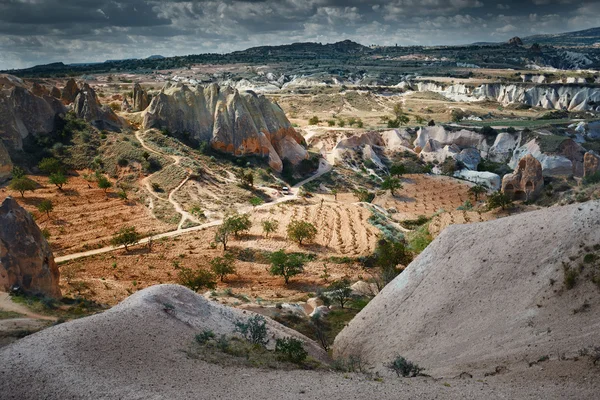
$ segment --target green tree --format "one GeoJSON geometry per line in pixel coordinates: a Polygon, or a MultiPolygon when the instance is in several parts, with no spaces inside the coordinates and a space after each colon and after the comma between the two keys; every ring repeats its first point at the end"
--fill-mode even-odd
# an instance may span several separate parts
{"type": "Polygon", "coordinates": [[[337,189],[333,189],[329,192],[334,196],[334,200],[337,201],[338,190],[337,189]]]}
{"type": "Polygon", "coordinates": [[[488,208],[491,210],[500,207],[504,210],[513,203],[510,197],[500,191],[498,191],[488,196],[488,208]]]}
{"type": "Polygon", "coordinates": [[[26,175],[25,171],[21,167],[15,166],[14,166],[11,171],[12,177],[14,179],[24,178],[26,175]]]}
{"type": "Polygon", "coordinates": [[[227,251],[227,244],[229,240],[231,233],[227,226],[223,225],[221,225],[217,230],[215,234],[215,240],[217,243],[221,243],[223,246],[223,251],[227,251]]]}
{"type": "Polygon", "coordinates": [[[481,185],[475,185],[468,190],[468,193],[474,196],[476,202],[477,201],[479,200],[479,196],[487,192],[487,188],[485,186],[481,185]]]}
{"type": "Polygon", "coordinates": [[[104,193],[106,193],[108,189],[109,189],[112,187],[112,183],[106,176],[102,175],[101,175],[97,177],[97,181],[98,187],[104,190],[104,193]]]}
{"type": "Polygon", "coordinates": [[[271,263],[270,273],[275,276],[283,276],[286,285],[288,284],[290,278],[303,272],[304,268],[304,261],[302,255],[298,254],[287,254],[282,249],[271,254],[269,258],[271,263]]]}
{"type": "Polygon", "coordinates": [[[313,240],[317,234],[317,228],[312,224],[308,222],[304,221],[299,221],[295,220],[291,221],[287,228],[287,232],[288,238],[294,241],[298,242],[299,245],[302,245],[302,242],[306,240],[309,241],[313,240]]]}
{"type": "Polygon", "coordinates": [[[400,164],[396,163],[391,166],[389,170],[391,175],[394,176],[400,176],[405,174],[406,172],[406,167],[402,164],[400,164]]]}
{"type": "Polygon", "coordinates": [[[248,214],[241,214],[235,213],[225,219],[223,225],[228,231],[232,233],[239,239],[240,234],[247,231],[252,227],[252,223],[248,214]]]}
{"type": "Polygon", "coordinates": [[[226,275],[236,273],[235,262],[234,256],[230,253],[226,253],[221,257],[216,257],[211,260],[210,263],[213,273],[219,277],[221,282],[223,282],[226,275]]]}
{"type": "Polygon", "coordinates": [[[38,167],[41,171],[49,175],[60,172],[64,172],[64,167],[63,163],[59,160],[55,158],[51,157],[52,158],[44,158],[39,162],[38,167]]]}
{"type": "Polygon", "coordinates": [[[9,185],[9,189],[17,191],[21,193],[21,197],[24,197],[24,191],[34,191],[37,187],[37,183],[29,178],[25,177],[20,178],[12,179],[9,185]]]}
{"type": "Polygon", "coordinates": [[[38,211],[46,214],[48,218],[50,218],[50,214],[53,210],[53,204],[51,200],[47,199],[45,199],[40,202],[37,206],[38,211]]]}
{"type": "Polygon", "coordinates": [[[68,182],[68,178],[65,176],[63,172],[59,171],[51,174],[50,173],[49,179],[49,183],[53,184],[58,187],[59,190],[62,190],[63,185],[64,185],[68,182]]]}
{"type": "Polygon", "coordinates": [[[264,203],[264,201],[259,197],[254,197],[249,200],[250,204],[254,207],[256,207],[264,203]]]}
{"type": "Polygon", "coordinates": [[[400,180],[400,179],[390,176],[389,176],[382,182],[381,186],[381,190],[389,190],[392,196],[395,196],[395,191],[403,188],[403,186],[400,180]]]}
{"type": "Polygon", "coordinates": [[[414,117],[417,124],[418,125],[423,125],[425,121],[425,120],[422,116],[418,115],[415,115],[414,117]]]}
{"type": "Polygon", "coordinates": [[[348,278],[343,278],[343,279],[335,281],[329,286],[330,296],[339,303],[342,309],[343,309],[346,303],[351,299],[352,291],[351,286],[350,288],[351,283],[348,278]]]}
{"type": "Polygon", "coordinates": [[[327,123],[328,121],[328,126],[331,127],[335,126],[336,122],[335,120],[328,120],[327,123]]]}
{"type": "Polygon", "coordinates": [[[311,125],[317,125],[320,121],[318,117],[316,116],[314,116],[310,118],[308,122],[310,126],[311,125]]]}
{"type": "Polygon", "coordinates": [[[181,268],[178,273],[178,280],[180,284],[187,287],[197,293],[201,288],[216,289],[216,281],[214,275],[210,271],[202,269],[198,269],[194,270],[187,268],[181,268]]]}
{"type": "Polygon", "coordinates": [[[354,194],[360,202],[365,202],[369,203],[372,202],[375,197],[374,193],[369,191],[366,189],[361,188],[359,189],[354,190],[354,194]]]}
{"type": "Polygon", "coordinates": [[[129,252],[128,246],[134,245],[138,243],[140,239],[140,235],[133,226],[124,226],[119,231],[114,234],[111,240],[111,244],[113,247],[124,246],[125,250],[129,252]]]}
{"type": "Polygon", "coordinates": [[[262,223],[263,232],[265,233],[265,237],[269,237],[269,235],[277,230],[279,226],[279,222],[280,221],[268,219],[270,220],[263,220],[262,223]]]}

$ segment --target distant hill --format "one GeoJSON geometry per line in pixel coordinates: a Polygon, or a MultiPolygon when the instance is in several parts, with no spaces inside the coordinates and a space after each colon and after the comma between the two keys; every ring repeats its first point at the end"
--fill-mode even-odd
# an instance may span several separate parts
{"type": "Polygon", "coordinates": [[[564,46],[591,46],[595,44],[600,44],[600,27],[579,31],[556,34],[546,34],[529,36],[521,39],[524,44],[530,44],[537,43],[541,45],[564,46]]]}

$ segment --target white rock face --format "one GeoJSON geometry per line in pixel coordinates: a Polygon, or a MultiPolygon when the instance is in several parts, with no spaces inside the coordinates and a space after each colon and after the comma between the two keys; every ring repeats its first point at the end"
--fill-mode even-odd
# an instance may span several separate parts
{"type": "Polygon", "coordinates": [[[385,167],[378,155],[376,153],[371,145],[365,145],[363,149],[363,160],[367,161],[368,160],[369,160],[375,164],[378,168],[382,169],[386,168],[385,167]]]}
{"type": "Polygon", "coordinates": [[[180,83],[174,84],[168,83],[158,95],[153,98],[151,104],[144,112],[144,128],[165,128],[173,132],[190,133],[194,139],[210,143],[216,149],[237,155],[255,155],[268,157],[270,167],[279,172],[283,166],[283,159],[287,158],[293,163],[297,163],[309,156],[302,144],[305,140],[292,126],[280,107],[263,96],[250,92],[241,92],[230,87],[222,88],[214,84],[205,87],[201,86],[189,87],[180,83]]]}
{"type": "Polygon", "coordinates": [[[481,185],[485,186],[490,189],[495,191],[500,189],[501,185],[501,177],[498,175],[490,172],[484,171],[474,171],[463,169],[454,173],[454,177],[460,178],[481,185]]]}
{"type": "MultiPolygon", "coordinates": [[[[467,86],[463,84],[444,85],[432,82],[420,82],[414,86],[420,91],[429,91],[439,93],[452,100],[467,102],[471,101],[492,100],[506,105],[518,103],[550,109],[575,111],[600,110],[600,106],[597,105],[600,101],[600,88],[584,86],[542,85],[532,87],[520,84],[485,84],[475,87],[467,86]],[[595,105],[590,105],[592,101],[595,105]]],[[[571,83],[582,84],[575,81],[571,83]]]]}
{"type": "Polygon", "coordinates": [[[481,157],[478,150],[473,148],[465,148],[458,154],[455,157],[456,160],[462,162],[467,168],[471,170],[476,171],[479,164],[481,160],[481,157]]]}
{"type": "Polygon", "coordinates": [[[463,129],[459,131],[448,131],[442,126],[434,126],[432,127],[424,127],[420,128],[417,134],[417,137],[413,143],[415,147],[423,148],[429,139],[433,139],[443,146],[448,145],[456,145],[462,148],[465,147],[471,147],[478,148],[481,143],[485,140],[483,136],[476,132],[463,129]]]}
{"type": "Polygon", "coordinates": [[[392,130],[381,132],[381,136],[385,144],[386,150],[393,151],[401,151],[410,150],[410,136],[405,129],[396,129],[392,130]]]}
{"type": "Polygon", "coordinates": [[[512,134],[505,132],[500,132],[496,138],[493,145],[489,149],[487,153],[487,158],[495,162],[505,162],[511,157],[514,150],[518,147],[521,140],[521,134],[512,134]]]}
{"type": "Polygon", "coordinates": [[[542,165],[543,176],[568,176],[573,174],[573,162],[566,157],[557,155],[549,155],[542,153],[538,144],[534,138],[531,141],[513,151],[513,156],[508,164],[511,169],[516,169],[518,163],[522,158],[528,154],[530,154],[538,160],[542,165]]]}
{"type": "Polygon", "coordinates": [[[600,298],[594,283],[581,279],[571,291],[564,289],[563,261],[572,268],[579,268],[568,257],[582,257],[581,244],[600,243],[600,200],[562,207],[554,207],[482,223],[449,226],[396,278],[381,291],[344,329],[336,338],[333,348],[334,359],[357,355],[376,372],[389,373],[385,365],[399,355],[417,363],[434,377],[454,377],[465,371],[480,376],[500,365],[510,370],[546,355],[565,354],[569,357],[578,355],[578,349],[600,341],[600,298]],[[574,309],[585,302],[590,305],[586,313],[573,313],[574,309]]]}

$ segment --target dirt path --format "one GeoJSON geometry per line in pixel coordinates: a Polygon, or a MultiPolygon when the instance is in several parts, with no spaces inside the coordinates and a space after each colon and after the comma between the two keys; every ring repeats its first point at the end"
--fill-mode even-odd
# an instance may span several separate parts
{"type": "Polygon", "coordinates": [[[0,310],[18,313],[23,315],[28,318],[42,320],[55,321],[57,318],[49,316],[40,315],[33,312],[25,306],[21,304],[16,303],[12,301],[9,294],[4,292],[0,292],[0,310]]]}
{"type": "MultiPolygon", "coordinates": [[[[188,170],[188,176],[174,189],[169,193],[168,198],[169,203],[171,203],[175,209],[181,216],[177,229],[178,231],[182,230],[186,221],[189,220],[195,223],[200,224],[199,220],[191,214],[183,209],[183,208],[174,198],[174,196],[185,184],[190,179],[192,172],[188,170]]],[[[170,155],[159,152],[153,149],[144,142],[140,131],[136,131],[135,136],[143,148],[155,154],[165,157],[169,157],[173,159],[173,165],[179,166],[181,161],[181,156],[170,155]]],[[[145,177],[142,181],[143,185],[150,194],[158,199],[162,199],[151,189],[150,179],[154,174],[145,177]]],[[[152,213],[153,207],[154,209],[152,199],[149,207],[152,213]]]]}
{"type": "MultiPolygon", "coordinates": [[[[174,237],[220,225],[224,222],[222,219],[216,220],[185,229],[182,227],[185,221],[189,219],[195,222],[199,222],[193,216],[188,213],[173,199],[173,195],[189,180],[189,175],[173,190],[169,193],[169,201],[182,216],[182,218],[176,230],[144,238],[139,241],[138,244],[146,244],[150,241],[170,237],[174,237]]],[[[326,158],[322,158],[317,171],[314,175],[298,183],[290,188],[290,194],[279,198],[271,202],[263,204],[254,208],[250,206],[238,209],[238,213],[249,213],[254,210],[263,209],[275,206],[281,203],[296,200],[298,199],[298,191],[301,186],[313,180],[318,178],[332,169],[332,165],[328,162],[326,158]]],[[[114,247],[110,246],[83,252],[77,253],[55,258],[56,263],[63,262],[105,253],[124,248],[124,246],[114,247]]],[[[159,155],[165,156],[146,145],[141,137],[140,132],[138,131],[134,134],[142,146],[149,151],[159,155]]],[[[155,197],[161,199],[150,189],[148,179],[151,175],[143,180],[149,192],[155,197]]],[[[181,157],[169,155],[174,161],[176,166],[180,161],[181,157]]]]}

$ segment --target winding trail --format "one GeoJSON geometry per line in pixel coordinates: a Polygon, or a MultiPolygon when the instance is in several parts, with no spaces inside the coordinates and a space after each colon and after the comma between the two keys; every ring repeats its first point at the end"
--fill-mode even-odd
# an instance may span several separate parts
{"type": "MultiPolygon", "coordinates": [[[[166,232],[141,239],[137,244],[146,244],[151,241],[178,236],[202,230],[221,225],[223,221],[222,219],[216,220],[188,228],[183,228],[184,221],[189,220],[199,223],[197,219],[183,209],[180,204],[173,199],[174,194],[190,179],[191,174],[190,170],[188,176],[174,189],[169,194],[169,201],[175,208],[182,217],[177,229],[172,231],[166,232]]],[[[281,203],[296,200],[298,199],[298,191],[301,186],[318,178],[332,169],[332,165],[328,161],[325,156],[320,162],[319,167],[316,173],[310,177],[294,185],[290,189],[290,194],[278,198],[271,202],[255,207],[249,206],[238,209],[238,212],[244,214],[249,213],[256,209],[260,209],[269,208],[281,203]]],[[[124,246],[112,247],[114,246],[108,246],[102,248],[76,253],[55,258],[55,262],[59,263],[110,252],[124,248],[124,246]]],[[[181,158],[180,156],[169,155],[163,154],[153,149],[145,144],[138,130],[135,135],[141,146],[150,152],[158,155],[171,157],[174,161],[174,165],[179,165],[181,158]]],[[[141,180],[150,194],[158,199],[164,200],[151,190],[149,179],[153,174],[141,180]]]]}
{"type": "MultiPolygon", "coordinates": [[[[195,223],[200,224],[199,220],[191,214],[183,209],[183,207],[173,198],[177,191],[181,189],[188,181],[192,175],[192,171],[188,170],[188,175],[177,187],[170,192],[167,199],[181,216],[177,229],[177,231],[181,231],[186,221],[189,220],[195,223]]],[[[144,142],[140,131],[136,131],[135,136],[143,148],[153,153],[164,157],[166,156],[173,159],[173,164],[170,165],[180,166],[181,161],[181,156],[170,155],[161,153],[153,149],[144,142]]],[[[157,172],[144,178],[142,181],[146,189],[151,195],[160,200],[164,200],[151,189],[150,178],[158,172],[157,172]]],[[[152,211],[154,207],[152,199],[150,199],[151,202],[148,208],[152,211]]]]}

